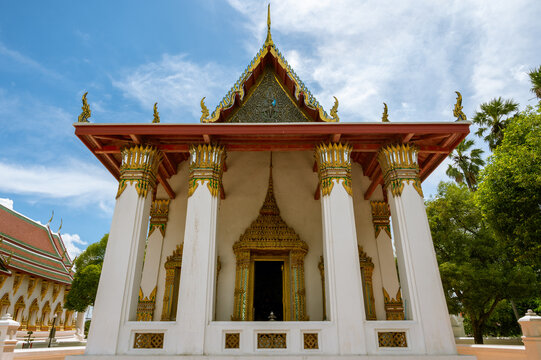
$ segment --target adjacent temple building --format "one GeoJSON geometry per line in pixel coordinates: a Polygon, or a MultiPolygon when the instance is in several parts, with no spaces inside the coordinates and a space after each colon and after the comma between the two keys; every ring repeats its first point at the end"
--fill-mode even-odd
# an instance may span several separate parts
{"type": "Polygon", "coordinates": [[[341,356],[400,356],[455,359],[456,350],[425,210],[421,183],[469,133],[469,122],[388,122],[386,111],[382,120],[359,123],[339,123],[338,100],[327,114],[288,64],[272,40],[269,17],[267,38],[252,62],[211,114],[201,99],[201,124],[162,124],[155,105],[152,124],[95,124],[88,122],[90,111],[84,98],[83,110],[74,132],[119,182],[114,213],[85,356],[89,359],[117,356],[142,359],[162,355],[188,355],[210,359],[222,356],[275,356],[337,358],[341,356]]]}
{"type": "Polygon", "coordinates": [[[64,309],[65,298],[71,286],[73,275],[72,269],[73,263],[68,254],[60,234],[51,231],[49,224],[43,225],[1,205],[0,206],[0,317],[9,313],[15,320],[21,324],[17,337],[22,340],[26,335],[27,331],[33,331],[35,338],[46,338],[55,318],[54,323],[57,330],[57,337],[73,337],[75,333],[75,325],[76,317],[74,312],[64,309]]]}

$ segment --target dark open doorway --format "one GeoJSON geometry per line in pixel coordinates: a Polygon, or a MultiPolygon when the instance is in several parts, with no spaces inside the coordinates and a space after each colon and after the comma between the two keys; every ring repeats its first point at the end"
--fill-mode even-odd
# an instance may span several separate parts
{"type": "Polygon", "coordinates": [[[275,321],[283,321],[283,274],[282,276],[284,261],[254,261],[254,295],[253,299],[254,313],[254,321],[268,321],[272,311],[276,317],[275,321]]]}

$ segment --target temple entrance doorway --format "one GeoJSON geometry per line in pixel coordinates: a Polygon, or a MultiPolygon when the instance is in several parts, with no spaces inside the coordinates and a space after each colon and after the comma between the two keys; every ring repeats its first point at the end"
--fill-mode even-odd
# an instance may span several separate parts
{"type": "Polygon", "coordinates": [[[254,290],[253,299],[254,321],[267,321],[271,320],[284,321],[285,306],[284,297],[284,261],[254,261],[254,290]]]}

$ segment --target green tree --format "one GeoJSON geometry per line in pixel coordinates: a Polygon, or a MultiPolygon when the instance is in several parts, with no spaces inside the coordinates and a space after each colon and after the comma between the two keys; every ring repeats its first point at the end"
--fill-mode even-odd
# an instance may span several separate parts
{"type": "Polygon", "coordinates": [[[505,299],[529,297],[535,289],[536,277],[532,267],[516,264],[513,259],[506,256],[508,251],[507,244],[496,239],[492,231],[485,223],[480,210],[475,201],[475,195],[464,185],[441,182],[438,187],[436,198],[427,201],[427,212],[448,307],[451,313],[463,312],[471,322],[475,343],[479,344],[483,343],[483,334],[488,321],[500,302],[505,299]]]}
{"type": "Polygon", "coordinates": [[[532,86],[531,90],[540,101],[541,101],[541,66],[540,66],[536,69],[534,69],[530,71],[528,75],[529,75],[532,86]]]}
{"type": "Polygon", "coordinates": [[[481,157],[483,150],[479,149],[471,149],[474,145],[474,141],[470,139],[464,139],[449,156],[452,162],[448,167],[446,174],[460,184],[465,182],[470,191],[475,191],[477,184],[480,170],[484,163],[483,159],[481,157]]]}
{"type": "Polygon", "coordinates": [[[106,247],[108,239],[108,233],[98,242],[89,245],[87,249],[81,253],[79,257],[74,260],[75,264],[76,270],[72,284],[64,305],[65,309],[73,310],[80,312],[84,312],[89,306],[94,304],[100,277],[106,247]]]}
{"type": "Polygon", "coordinates": [[[483,103],[479,106],[481,111],[476,112],[473,118],[473,123],[479,125],[479,129],[476,133],[477,136],[482,137],[487,141],[491,150],[494,150],[501,142],[503,138],[503,131],[510,119],[509,115],[513,112],[518,112],[518,104],[512,100],[503,100],[501,97],[492,99],[490,102],[483,103]],[[488,133],[486,136],[485,133],[488,129],[488,133]]]}
{"type": "Polygon", "coordinates": [[[535,109],[530,107],[523,112],[505,129],[503,142],[494,152],[482,174],[482,179],[477,194],[481,208],[488,222],[502,240],[513,244],[512,249],[514,258],[541,271],[541,121],[541,103],[535,109]]]}

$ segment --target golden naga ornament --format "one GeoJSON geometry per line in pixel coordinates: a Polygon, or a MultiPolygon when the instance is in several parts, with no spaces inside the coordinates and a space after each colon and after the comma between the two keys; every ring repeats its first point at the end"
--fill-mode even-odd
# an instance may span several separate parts
{"type": "Polygon", "coordinates": [[[352,147],[346,144],[336,143],[327,145],[323,143],[315,147],[315,156],[318,168],[318,172],[320,184],[321,195],[325,196],[330,194],[334,186],[334,179],[337,183],[342,182],[343,187],[349,195],[352,195],[351,178],[351,160],[350,156],[352,151],[352,147]]]}
{"type": "Polygon", "coordinates": [[[87,96],[88,92],[85,92],[83,96],[82,97],[82,101],[83,105],[82,108],[82,112],[78,117],[78,122],[89,122],[88,120],[91,116],[91,111],[87,101],[87,96]]]}
{"type": "Polygon", "coordinates": [[[463,109],[462,102],[462,96],[460,92],[456,91],[455,92],[457,95],[457,101],[454,108],[453,113],[453,115],[458,119],[455,121],[467,121],[467,117],[466,116],[462,110],[463,109]]]}
{"type": "Polygon", "coordinates": [[[209,111],[204,102],[204,101],[206,97],[203,97],[201,100],[200,104],[201,106],[201,113],[202,113],[200,121],[202,122],[206,122],[207,121],[203,121],[209,117],[209,111]]]}
{"type": "Polygon", "coordinates": [[[116,199],[122,194],[128,183],[132,185],[135,181],[135,188],[139,196],[146,197],[149,190],[152,190],[156,185],[156,175],[163,155],[155,147],[148,145],[146,146],[142,145],[132,147],[127,147],[121,150],[122,162],[120,169],[120,179],[116,199]]]}
{"type": "Polygon", "coordinates": [[[224,147],[222,146],[207,144],[202,145],[190,145],[190,163],[189,167],[190,171],[188,196],[190,197],[195,191],[200,183],[202,185],[206,182],[209,190],[213,196],[218,196],[221,188],[221,183],[223,170],[223,166],[225,162],[226,154],[224,147]]]}
{"type": "Polygon", "coordinates": [[[152,123],[160,123],[159,111],[158,113],[157,108],[157,103],[158,105],[157,101],[154,105],[153,110],[154,111],[153,115],[153,119],[152,123]]]}
{"type": "Polygon", "coordinates": [[[337,122],[339,121],[339,117],[337,112],[338,110],[339,103],[338,99],[334,96],[335,102],[332,108],[331,107],[330,113],[331,117],[337,122]]]}
{"type": "Polygon", "coordinates": [[[390,122],[388,116],[388,107],[386,103],[382,103],[384,104],[384,110],[382,116],[382,122],[390,122]]]}
{"type": "Polygon", "coordinates": [[[412,182],[414,187],[421,197],[423,197],[419,176],[418,155],[418,148],[412,144],[399,144],[383,147],[378,154],[378,161],[381,166],[385,187],[390,189],[393,196],[400,196],[404,188],[404,184],[412,182]]]}

